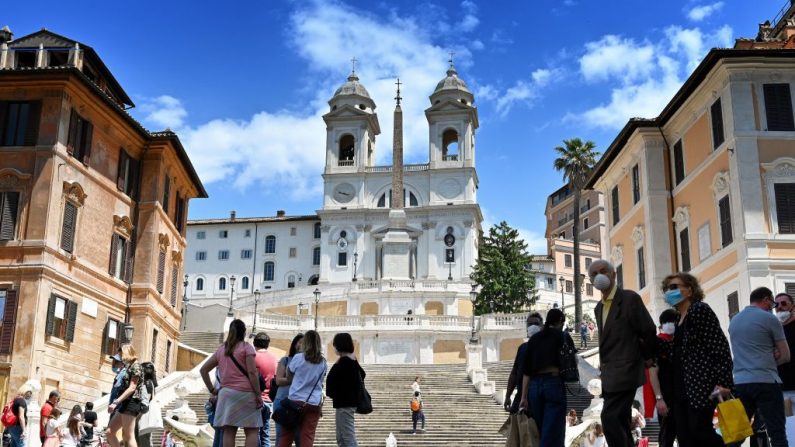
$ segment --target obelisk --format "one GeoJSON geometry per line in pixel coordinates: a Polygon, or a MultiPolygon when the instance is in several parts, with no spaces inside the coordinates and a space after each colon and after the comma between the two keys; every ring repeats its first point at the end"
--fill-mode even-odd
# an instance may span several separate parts
{"type": "Polygon", "coordinates": [[[383,239],[383,279],[410,279],[410,255],[411,239],[407,231],[406,214],[404,209],[403,160],[403,128],[400,91],[400,82],[398,78],[397,85],[396,107],[394,112],[393,141],[392,190],[388,230],[383,239]]]}

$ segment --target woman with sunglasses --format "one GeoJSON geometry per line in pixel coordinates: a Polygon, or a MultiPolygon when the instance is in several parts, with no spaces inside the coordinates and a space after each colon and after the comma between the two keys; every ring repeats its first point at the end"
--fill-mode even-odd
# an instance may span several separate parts
{"type": "Polygon", "coordinates": [[[714,430],[712,422],[716,401],[709,397],[716,387],[733,388],[732,368],[733,364],[728,342],[720,325],[717,317],[709,305],[703,302],[704,293],[695,277],[687,273],[676,273],[666,277],[662,284],[666,302],[677,309],[680,316],[674,335],[673,369],[674,373],[674,402],[668,403],[674,407],[675,422],[678,442],[681,447],[697,446],[699,447],[724,446],[722,439],[714,430]]]}

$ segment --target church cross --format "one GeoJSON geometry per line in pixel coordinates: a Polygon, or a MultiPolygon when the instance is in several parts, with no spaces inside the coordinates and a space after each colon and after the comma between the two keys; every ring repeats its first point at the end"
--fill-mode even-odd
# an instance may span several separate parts
{"type": "Polygon", "coordinates": [[[450,67],[453,67],[453,57],[455,53],[455,52],[451,50],[448,54],[450,55],[450,59],[448,61],[450,65],[450,67]]]}
{"type": "Polygon", "coordinates": [[[352,65],[352,73],[355,73],[355,67],[357,60],[355,56],[351,59],[352,65]]]}
{"type": "Polygon", "coordinates": [[[401,83],[398,77],[396,82],[397,88],[397,95],[395,98],[397,102],[397,105],[400,105],[401,98],[400,93],[400,87],[401,83]]]}

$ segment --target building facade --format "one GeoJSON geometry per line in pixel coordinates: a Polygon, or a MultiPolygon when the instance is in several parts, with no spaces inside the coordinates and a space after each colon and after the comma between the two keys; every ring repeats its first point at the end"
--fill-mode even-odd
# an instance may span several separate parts
{"type": "Polygon", "coordinates": [[[795,124],[792,108],[792,87],[795,82],[795,52],[789,47],[795,32],[792,20],[794,5],[777,25],[762,24],[758,39],[740,39],[733,49],[712,49],[656,119],[631,119],[604,154],[587,185],[605,194],[608,220],[602,243],[603,255],[617,265],[619,282],[639,292],[655,317],[666,307],[660,285],[665,276],[676,271],[688,271],[698,278],[710,304],[726,329],[730,318],[749,302],[750,291],[762,285],[776,291],[795,290],[795,124]]]}
{"type": "Polygon", "coordinates": [[[0,32],[0,301],[4,320],[0,332],[0,394],[11,395],[28,379],[38,380],[44,388],[41,398],[52,389],[60,390],[64,405],[95,399],[110,389],[113,376],[107,354],[113,354],[125,335],[125,322],[134,330],[131,341],[141,360],[154,361],[160,373],[167,373],[175,363],[180,318],[185,224],[189,199],[207,196],[177,136],[170,132],[148,133],[125,110],[134,105],[94,50],[89,46],[45,30],[15,39],[7,28],[0,32]]]}
{"type": "MultiPolygon", "coordinates": [[[[552,251],[555,239],[573,239],[573,195],[569,184],[566,184],[548,197],[545,212],[547,222],[546,227],[546,236],[549,250],[552,251]]],[[[604,196],[601,192],[593,190],[586,190],[581,193],[580,212],[580,241],[593,244],[599,244],[602,238],[605,222],[604,196]]]]}

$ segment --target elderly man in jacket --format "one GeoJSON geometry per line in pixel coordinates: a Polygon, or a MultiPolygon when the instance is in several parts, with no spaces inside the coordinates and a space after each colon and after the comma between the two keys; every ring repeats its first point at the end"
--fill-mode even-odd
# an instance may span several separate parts
{"type": "Polygon", "coordinates": [[[631,430],[632,405],[637,388],[645,384],[645,368],[654,364],[656,341],[656,326],[641,298],[635,291],[621,289],[616,282],[616,272],[614,266],[604,259],[592,262],[588,270],[589,277],[595,288],[601,291],[602,298],[595,308],[595,313],[599,334],[600,366],[604,404],[601,418],[607,444],[613,447],[630,447],[634,446],[631,430]]]}

